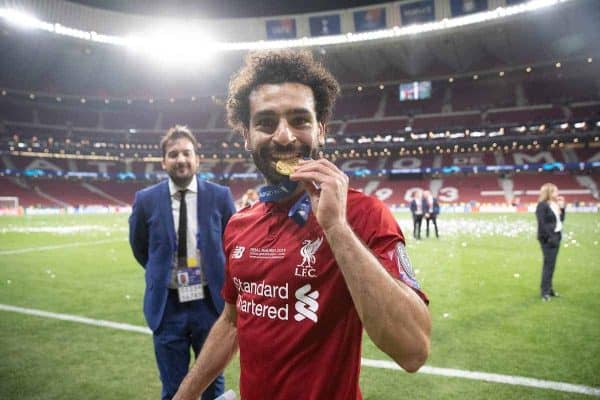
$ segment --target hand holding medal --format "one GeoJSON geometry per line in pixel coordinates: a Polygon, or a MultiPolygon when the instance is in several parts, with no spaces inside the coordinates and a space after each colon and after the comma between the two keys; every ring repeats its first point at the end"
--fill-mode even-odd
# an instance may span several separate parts
{"type": "Polygon", "coordinates": [[[325,159],[314,160],[310,159],[308,160],[298,160],[298,165],[294,167],[293,173],[290,176],[290,180],[303,183],[305,189],[309,195],[311,200],[313,213],[321,227],[326,230],[340,223],[346,223],[346,210],[348,183],[349,178],[331,162],[325,159]]]}

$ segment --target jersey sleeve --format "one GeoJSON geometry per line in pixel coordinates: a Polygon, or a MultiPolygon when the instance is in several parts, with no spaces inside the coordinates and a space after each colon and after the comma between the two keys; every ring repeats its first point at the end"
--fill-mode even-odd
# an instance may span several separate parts
{"type": "Polygon", "coordinates": [[[380,201],[374,198],[365,196],[362,204],[349,208],[354,210],[351,224],[354,230],[370,249],[390,275],[413,289],[426,304],[429,304],[429,300],[417,280],[405,246],[405,240],[402,231],[390,210],[380,201]]]}

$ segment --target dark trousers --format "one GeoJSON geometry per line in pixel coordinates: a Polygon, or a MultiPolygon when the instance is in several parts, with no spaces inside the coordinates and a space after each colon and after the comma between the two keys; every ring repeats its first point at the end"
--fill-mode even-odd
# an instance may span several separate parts
{"type": "Polygon", "coordinates": [[[420,239],[421,237],[421,228],[423,216],[422,214],[418,215],[419,214],[414,214],[413,217],[413,235],[415,239],[420,239]]]}
{"type": "Polygon", "coordinates": [[[541,245],[543,256],[543,262],[541,282],[541,295],[549,295],[553,290],[552,280],[555,269],[556,261],[560,245],[560,238],[557,242],[553,243],[546,242],[542,242],[541,245]]]}
{"type": "MultiPolygon", "coordinates": [[[[169,290],[169,293],[162,322],[158,329],[153,334],[155,354],[162,384],[161,400],[171,399],[175,394],[180,384],[188,371],[190,360],[190,348],[197,357],[212,326],[218,317],[218,315],[207,292],[205,299],[183,303],[179,303],[177,290],[169,290]]],[[[224,392],[224,378],[222,373],[207,389],[202,395],[202,400],[213,400],[224,392]]]]}
{"type": "Polygon", "coordinates": [[[429,231],[430,221],[432,221],[435,229],[435,232],[436,238],[439,238],[437,222],[437,216],[433,215],[430,215],[430,217],[426,218],[426,237],[429,237],[429,231]]]}

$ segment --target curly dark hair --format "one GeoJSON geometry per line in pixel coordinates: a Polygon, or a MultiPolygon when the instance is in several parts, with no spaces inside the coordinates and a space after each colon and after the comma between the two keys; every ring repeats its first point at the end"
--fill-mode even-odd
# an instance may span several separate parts
{"type": "Polygon", "coordinates": [[[263,84],[278,84],[287,82],[304,84],[312,89],[315,102],[317,120],[326,127],[331,116],[336,98],[340,91],[339,84],[330,72],[321,64],[314,59],[311,52],[304,50],[270,50],[252,52],[247,55],[244,66],[233,76],[229,84],[229,94],[226,105],[228,124],[239,133],[249,128],[250,112],[249,95],[255,88],[263,84]]]}

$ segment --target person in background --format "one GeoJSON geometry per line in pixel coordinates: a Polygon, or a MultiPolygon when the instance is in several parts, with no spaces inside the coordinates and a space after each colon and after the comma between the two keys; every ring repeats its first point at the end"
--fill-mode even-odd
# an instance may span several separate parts
{"type": "Polygon", "coordinates": [[[426,237],[429,238],[429,233],[430,221],[432,222],[435,229],[436,238],[440,238],[439,237],[437,222],[437,217],[440,211],[440,207],[437,198],[433,197],[432,192],[426,189],[423,193],[423,210],[426,222],[426,237]]]}
{"type": "Polygon", "coordinates": [[[410,209],[412,214],[413,222],[413,237],[418,240],[422,239],[421,238],[421,228],[423,216],[423,210],[422,191],[423,190],[419,189],[413,192],[413,198],[410,204],[410,209]]]}
{"type": "Polygon", "coordinates": [[[557,297],[559,294],[553,290],[553,276],[562,235],[563,222],[565,218],[565,205],[564,198],[559,195],[557,186],[551,183],[545,183],[540,190],[539,201],[536,208],[537,228],[537,238],[541,246],[543,256],[543,260],[541,284],[541,296],[543,301],[548,301],[553,297],[557,297]]]}
{"type": "Polygon", "coordinates": [[[254,205],[259,199],[258,193],[255,189],[249,188],[244,194],[241,201],[241,207],[239,208],[242,208],[254,205]]]}
{"type": "Polygon", "coordinates": [[[333,76],[306,51],[281,50],[250,53],[244,66],[230,81],[227,107],[229,124],[243,134],[246,148],[268,183],[260,191],[260,203],[243,209],[232,217],[225,232],[224,245],[227,261],[225,284],[222,291],[226,304],[220,319],[216,322],[198,359],[179,389],[175,399],[193,400],[240,349],[240,392],[243,400],[293,399],[298,400],[324,399],[357,400],[361,398],[359,383],[363,327],[375,344],[408,372],[415,372],[423,365],[429,354],[431,321],[426,298],[416,280],[405,247],[404,237],[392,213],[380,200],[348,188],[348,177],[332,163],[319,155],[325,141],[326,129],[339,88],[333,76]]]}
{"type": "MultiPolygon", "coordinates": [[[[162,166],[170,178],[155,185],[137,192],[129,221],[129,240],[135,258],[145,270],[144,316],[152,332],[156,359],[162,383],[162,400],[171,399],[189,369],[191,348],[197,356],[211,327],[223,309],[223,301],[220,292],[224,279],[224,268],[225,260],[222,248],[222,234],[229,219],[235,211],[233,200],[229,188],[198,179],[199,156],[195,153],[199,145],[190,130],[182,126],[176,126],[169,130],[160,143],[163,155],[162,166]]],[[[224,377],[216,373],[214,380],[202,396],[202,400],[212,400],[224,391],[224,377]]]]}

